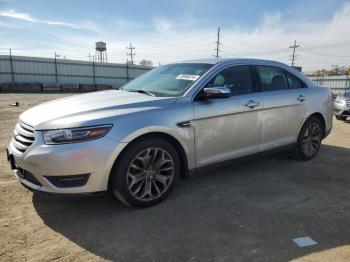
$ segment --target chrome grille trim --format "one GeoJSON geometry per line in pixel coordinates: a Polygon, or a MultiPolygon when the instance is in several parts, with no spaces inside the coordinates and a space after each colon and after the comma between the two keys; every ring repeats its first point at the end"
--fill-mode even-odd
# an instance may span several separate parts
{"type": "Polygon", "coordinates": [[[14,134],[12,140],[13,144],[17,151],[17,153],[22,154],[32,145],[35,140],[35,136],[33,128],[26,124],[20,121],[16,124],[16,126],[14,132],[14,134]]]}
{"type": "Polygon", "coordinates": [[[346,102],[347,107],[350,107],[350,99],[345,100],[346,102]]]}
{"type": "Polygon", "coordinates": [[[29,147],[27,146],[26,145],[21,143],[17,140],[16,139],[15,137],[14,139],[14,143],[16,148],[21,151],[22,150],[24,151],[29,147]]]}
{"type": "Polygon", "coordinates": [[[17,122],[16,128],[17,129],[15,129],[17,133],[23,136],[27,137],[34,138],[34,133],[33,131],[26,128],[21,125],[21,122],[19,122],[18,124],[17,122]]]}

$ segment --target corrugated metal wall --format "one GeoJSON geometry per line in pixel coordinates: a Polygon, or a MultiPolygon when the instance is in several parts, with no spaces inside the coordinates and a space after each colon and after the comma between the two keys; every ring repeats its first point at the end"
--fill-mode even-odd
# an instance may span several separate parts
{"type": "Polygon", "coordinates": [[[153,68],[137,65],[131,65],[111,63],[97,63],[75,60],[57,59],[33,57],[0,55],[0,83],[12,83],[13,80],[16,83],[48,83],[71,84],[93,84],[110,85],[118,87],[148,71],[153,68]],[[12,68],[11,65],[11,59],[12,61],[12,68]]]}

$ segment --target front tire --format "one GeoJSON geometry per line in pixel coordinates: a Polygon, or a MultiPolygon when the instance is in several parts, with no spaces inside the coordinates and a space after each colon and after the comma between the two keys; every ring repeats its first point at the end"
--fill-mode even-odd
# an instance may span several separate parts
{"type": "Polygon", "coordinates": [[[304,124],[300,131],[295,148],[293,154],[296,159],[304,161],[307,161],[313,158],[317,153],[320,147],[323,138],[324,132],[324,127],[322,123],[319,119],[314,117],[310,117],[304,124]]]}
{"type": "Polygon", "coordinates": [[[336,116],[336,119],[342,121],[344,121],[348,118],[345,116],[336,116]]]}
{"type": "Polygon", "coordinates": [[[157,204],[167,197],[173,189],[180,170],[180,161],[177,152],[170,142],[162,139],[152,137],[140,140],[130,145],[117,161],[111,172],[111,184],[113,194],[126,205],[136,207],[149,207],[157,204]]]}

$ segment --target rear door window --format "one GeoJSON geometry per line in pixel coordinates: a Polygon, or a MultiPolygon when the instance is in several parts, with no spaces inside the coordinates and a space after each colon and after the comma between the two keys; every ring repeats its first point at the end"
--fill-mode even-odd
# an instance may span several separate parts
{"type": "Polygon", "coordinates": [[[288,85],[284,70],[281,69],[276,67],[266,66],[256,66],[259,78],[260,78],[261,88],[262,91],[269,91],[286,90],[288,89],[288,85]]]}

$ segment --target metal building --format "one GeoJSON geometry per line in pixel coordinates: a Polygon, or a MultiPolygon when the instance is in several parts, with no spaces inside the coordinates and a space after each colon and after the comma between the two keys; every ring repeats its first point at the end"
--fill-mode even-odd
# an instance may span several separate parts
{"type": "Polygon", "coordinates": [[[132,65],[112,63],[99,63],[76,60],[60,59],[19,56],[0,55],[0,83],[44,83],[73,84],[91,84],[110,85],[114,87],[119,87],[131,80],[152,69],[151,67],[136,65],[132,65]]]}

